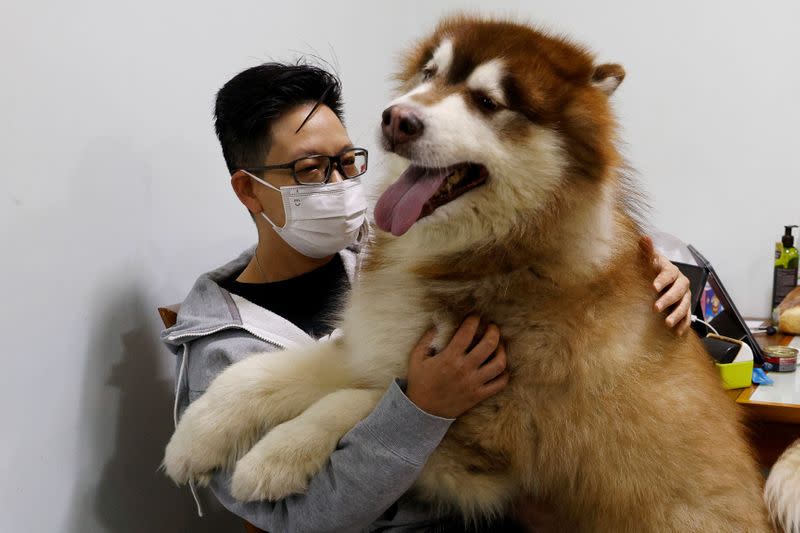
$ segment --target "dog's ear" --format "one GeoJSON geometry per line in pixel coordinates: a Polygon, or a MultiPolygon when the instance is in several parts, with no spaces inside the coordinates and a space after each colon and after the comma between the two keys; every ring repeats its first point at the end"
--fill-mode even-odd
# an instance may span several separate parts
{"type": "Polygon", "coordinates": [[[592,77],[592,85],[600,90],[610,97],[623,80],[625,76],[625,70],[620,64],[603,64],[595,67],[592,77]]]}

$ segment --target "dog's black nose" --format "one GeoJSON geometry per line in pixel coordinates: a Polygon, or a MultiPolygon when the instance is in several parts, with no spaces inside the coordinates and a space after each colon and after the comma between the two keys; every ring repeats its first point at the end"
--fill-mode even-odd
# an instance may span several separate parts
{"type": "Polygon", "coordinates": [[[424,128],[424,124],[417,113],[412,107],[404,105],[394,105],[384,110],[382,114],[382,129],[384,137],[394,146],[413,140],[422,135],[424,128]]]}

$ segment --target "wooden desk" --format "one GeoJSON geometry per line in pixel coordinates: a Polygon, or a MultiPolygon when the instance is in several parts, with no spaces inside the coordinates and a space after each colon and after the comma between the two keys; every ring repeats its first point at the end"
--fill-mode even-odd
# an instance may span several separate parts
{"type": "MultiPolygon", "coordinates": [[[[764,468],[768,468],[772,466],[780,455],[791,443],[800,438],[800,405],[756,402],[750,400],[758,386],[752,386],[747,388],[728,391],[729,396],[736,401],[744,415],[744,422],[747,427],[752,444],[757,454],[760,465],[764,468]]],[[[761,334],[755,336],[761,346],[780,345],[788,345],[794,337],[778,333],[772,336],[761,334]]]]}

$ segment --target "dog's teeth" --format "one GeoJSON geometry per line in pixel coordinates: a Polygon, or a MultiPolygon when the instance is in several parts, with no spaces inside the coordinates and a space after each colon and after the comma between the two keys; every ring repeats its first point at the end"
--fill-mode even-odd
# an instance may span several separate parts
{"type": "Polygon", "coordinates": [[[464,169],[460,168],[449,175],[447,179],[447,183],[454,185],[458,183],[463,178],[464,174],[464,169]]]}

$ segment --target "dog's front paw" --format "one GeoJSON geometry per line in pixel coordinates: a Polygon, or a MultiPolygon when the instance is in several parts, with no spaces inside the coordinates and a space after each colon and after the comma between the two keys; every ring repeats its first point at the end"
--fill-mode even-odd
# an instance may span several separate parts
{"type": "Polygon", "coordinates": [[[264,500],[277,501],[290,495],[305,492],[310,477],[315,473],[288,458],[277,455],[269,457],[260,457],[249,453],[237,463],[231,482],[231,493],[233,497],[241,501],[249,501],[264,500]]]}
{"type": "Polygon", "coordinates": [[[237,462],[231,482],[231,494],[240,501],[270,500],[279,500],[290,495],[305,492],[311,477],[319,472],[330,456],[338,441],[338,435],[327,433],[317,428],[310,428],[293,420],[277,426],[264,437],[243,457],[237,462]]]}
{"type": "Polygon", "coordinates": [[[206,485],[210,479],[212,471],[232,463],[234,459],[235,448],[225,438],[225,433],[206,416],[208,409],[201,398],[189,406],[166,447],[163,465],[167,475],[179,485],[194,481],[201,485],[206,485]]]}
{"type": "Polygon", "coordinates": [[[166,447],[163,466],[168,477],[178,484],[185,484],[192,480],[202,486],[206,485],[210,478],[211,471],[219,465],[220,461],[216,460],[209,454],[205,454],[197,445],[198,441],[193,439],[187,435],[176,431],[166,447]]]}

